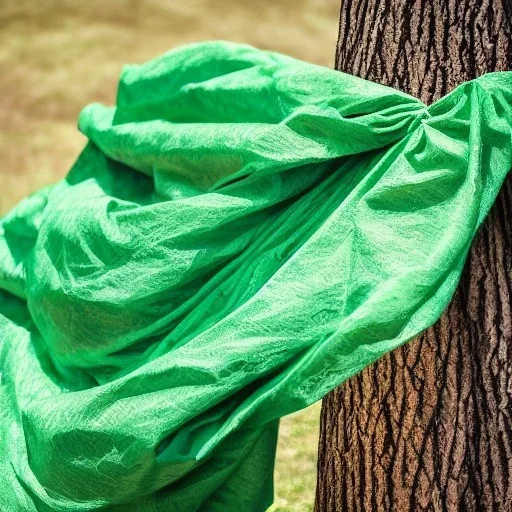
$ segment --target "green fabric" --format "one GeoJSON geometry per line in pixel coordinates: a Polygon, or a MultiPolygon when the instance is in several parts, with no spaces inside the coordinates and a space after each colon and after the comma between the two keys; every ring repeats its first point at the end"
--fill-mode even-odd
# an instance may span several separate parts
{"type": "Polygon", "coordinates": [[[80,114],[79,127],[90,141],[64,180],[25,199],[1,221],[0,236],[0,510],[9,512],[110,510],[114,511],[261,512],[273,502],[272,475],[279,418],[311,404],[382,355],[407,342],[438,319],[454,292],[473,236],[489,210],[512,163],[512,72],[489,74],[462,85],[430,107],[398,91],[359,78],[247,46],[219,42],[182,47],[142,65],[124,67],[115,108],[92,104],[80,114]]]}

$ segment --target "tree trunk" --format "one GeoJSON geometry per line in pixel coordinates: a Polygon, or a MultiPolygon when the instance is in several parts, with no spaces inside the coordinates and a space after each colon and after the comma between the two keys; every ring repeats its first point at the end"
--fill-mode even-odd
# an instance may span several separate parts
{"type": "MultiPolygon", "coordinates": [[[[440,320],[415,340],[388,355],[328,395],[323,401],[320,434],[316,511],[393,511],[402,512],[433,511],[512,511],[512,312],[510,298],[512,279],[512,176],[508,177],[489,216],[474,241],[461,282],[451,303],[440,320]]],[[[489,71],[512,69],[512,0],[342,0],[336,66],[340,70],[404,90],[427,103],[435,101],[461,83],[489,71]]]]}

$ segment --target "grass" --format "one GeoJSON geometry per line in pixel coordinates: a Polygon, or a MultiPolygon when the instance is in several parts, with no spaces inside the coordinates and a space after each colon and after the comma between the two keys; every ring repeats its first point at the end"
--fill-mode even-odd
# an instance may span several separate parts
{"type": "Polygon", "coordinates": [[[319,418],[321,401],[306,409],[281,419],[275,471],[276,493],[274,504],[268,512],[312,512],[313,508],[316,482],[316,470],[319,418]]]}
{"type": "MultiPolygon", "coordinates": [[[[0,4],[0,163],[0,214],[4,213],[27,194],[64,176],[86,141],[75,129],[78,113],[87,103],[98,101],[110,104],[114,102],[118,75],[123,64],[147,60],[177,45],[199,40],[225,39],[249,43],[262,48],[284,52],[314,63],[333,66],[339,7],[334,0],[224,0],[220,3],[201,0],[91,0],[84,2],[73,0],[2,0],[0,4]]],[[[312,510],[316,473],[319,403],[282,420],[276,467],[276,499],[272,511],[302,512],[312,510]]]]}

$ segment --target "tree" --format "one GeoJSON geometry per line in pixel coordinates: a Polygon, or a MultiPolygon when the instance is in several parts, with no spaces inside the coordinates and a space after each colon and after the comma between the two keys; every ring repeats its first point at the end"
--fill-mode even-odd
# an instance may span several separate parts
{"type": "MultiPolygon", "coordinates": [[[[512,305],[510,299],[512,284],[512,179],[509,175],[490,214],[474,241],[461,282],[451,303],[440,320],[418,338],[382,359],[329,394],[323,401],[320,433],[316,511],[400,511],[512,511],[512,305]]],[[[339,70],[401,89],[429,104],[447,93],[460,83],[489,71],[512,70],[512,0],[342,0],[336,66],[339,70]]]]}

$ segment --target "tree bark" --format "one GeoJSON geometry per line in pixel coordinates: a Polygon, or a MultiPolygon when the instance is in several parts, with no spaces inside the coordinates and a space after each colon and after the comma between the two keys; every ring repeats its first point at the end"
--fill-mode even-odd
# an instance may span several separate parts
{"type": "MultiPolygon", "coordinates": [[[[388,355],[328,395],[322,405],[315,512],[334,511],[411,511],[512,511],[512,309],[510,299],[512,281],[512,176],[508,177],[491,212],[474,241],[461,282],[451,303],[440,320],[415,340],[388,355]]],[[[398,88],[419,98],[428,104],[443,96],[459,84],[489,71],[512,70],[512,0],[342,0],[336,66],[340,70],[398,88]]]]}

